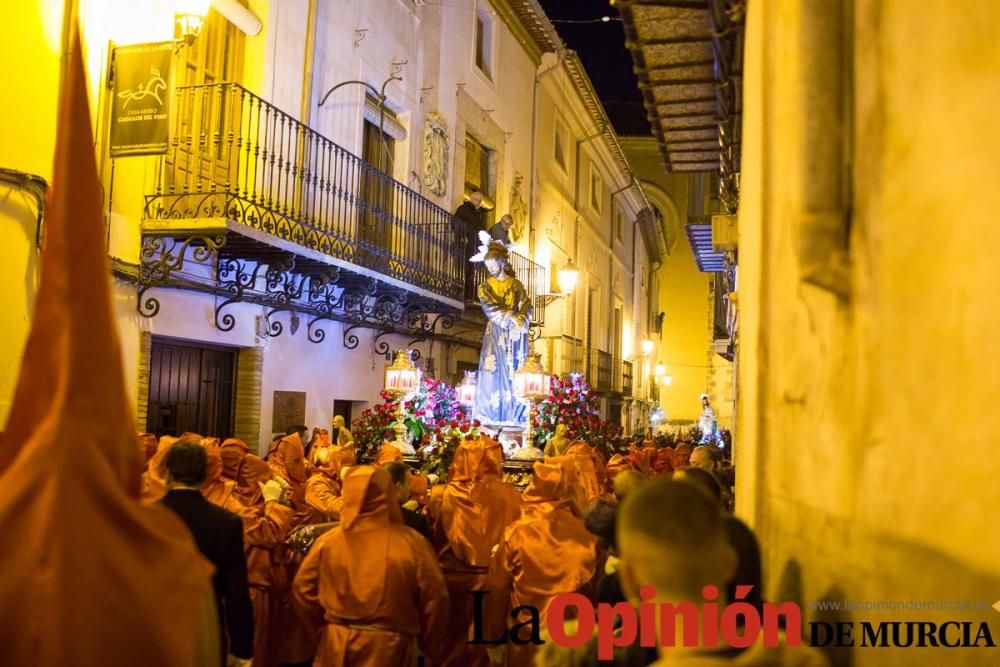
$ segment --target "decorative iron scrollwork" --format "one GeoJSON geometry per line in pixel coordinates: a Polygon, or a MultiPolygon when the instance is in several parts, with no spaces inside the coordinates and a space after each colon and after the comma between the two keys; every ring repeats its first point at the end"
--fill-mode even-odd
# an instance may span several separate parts
{"type": "Polygon", "coordinates": [[[354,325],[345,328],[343,334],[343,345],[345,349],[353,350],[357,348],[360,342],[358,336],[354,332],[355,329],[361,328],[360,325],[354,325]]]}
{"type": "Polygon", "coordinates": [[[215,324],[217,329],[224,332],[231,331],[235,326],[235,317],[228,312],[220,318],[221,311],[231,304],[242,301],[246,291],[255,289],[259,272],[263,265],[256,263],[251,271],[247,267],[248,262],[241,259],[230,258],[219,261],[217,272],[218,286],[232,296],[219,303],[215,309],[215,324]]]}
{"type": "Polygon", "coordinates": [[[205,264],[224,246],[226,240],[224,235],[215,236],[191,236],[181,240],[169,237],[151,236],[144,237],[140,255],[140,261],[137,297],[137,309],[141,316],[153,318],[160,312],[160,301],[154,297],[145,298],[145,294],[150,288],[167,283],[171,274],[182,269],[191,249],[190,259],[196,263],[205,264]]]}

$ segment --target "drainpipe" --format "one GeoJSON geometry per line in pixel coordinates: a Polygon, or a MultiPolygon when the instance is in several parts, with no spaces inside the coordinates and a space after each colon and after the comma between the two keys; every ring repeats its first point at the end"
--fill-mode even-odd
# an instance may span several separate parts
{"type": "Polygon", "coordinates": [[[313,87],[313,73],[315,53],[316,21],[317,4],[315,0],[308,0],[308,6],[307,23],[304,50],[304,56],[302,86],[302,93],[300,109],[300,122],[308,127],[311,123],[311,95],[313,87]]]}
{"type": "Polygon", "coordinates": [[[536,152],[537,103],[539,81],[559,68],[564,59],[565,49],[561,48],[556,51],[556,62],[549,68],[539,73],[534,77],[532,99],[531,132],[530,172],[529,177],[530,181],[529,228],[529,247],[533,243],[536,226],[537,196],[536,152]]]}

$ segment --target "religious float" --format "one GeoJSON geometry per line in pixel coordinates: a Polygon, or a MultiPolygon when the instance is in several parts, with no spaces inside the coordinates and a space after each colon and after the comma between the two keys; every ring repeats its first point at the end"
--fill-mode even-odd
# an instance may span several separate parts
{"type": "Polygon", "coordinates": [[[582,377],[575,373],[564,380],[546,373],[537,354],[532,353],[529,334],[532,323],[532,300],[509,263],[509,249],[505,244],[480,231],[480,248],[470,261],[483,262],[489,275],[476,292],[486,320],[477,373],[469,372],[457,387],[421,374],[408,351],[400,350],[392,364],[386,367],[382,402],[367,410],[351,425],[358,458],[378,461],[387,455],[403,459],[424,473],[446,480],[454,451],[463,440],[486,435],[501,441],[506,458],[505,471],[510,482],[526,484],[534,461],[546,454],[561,453],[571,441],[580,439],[600,448],[607,458],[622,445],[620,429],[600,419],[596,397],[582,377]]]}

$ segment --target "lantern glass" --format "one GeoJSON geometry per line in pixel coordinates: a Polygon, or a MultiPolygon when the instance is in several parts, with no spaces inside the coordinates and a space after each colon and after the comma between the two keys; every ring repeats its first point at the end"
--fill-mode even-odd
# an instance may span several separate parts
{"type": "Polygon", "coordinates": [[[391,366],[386,367],[384,389],[388,392],[400,396],[411,393],[417,389],[419,382],[419,372],[413,363],[408,350],[400,350],[391,366]]]}
{"type": "Polygon", "coordinates": [[[464,379],[456,388],[456,394],[458,401],[469,406],[474,403],[476,390],[476,375],[475,371],[466,371],[464,379]]]}
{"type": "Polygon", "coordinates": [[[548,395],[551,381],[550,377],[545,371],[540,362],[540,357],[537,353],[529,354],[525,364],[514,374],[514,393],[520,399],[535,399],[548,395]]]}
{"type": "Polygon", "coordinates": [[[574,290],[577,283],[579,272],[571,259],[558,271],[557,280],[558,286],[561,294],[568,295],[574,290]]]}
{"type": "Polygon", "coordinates": [[[654,343],[651,339],[646,339],[642,341],[641,345],[643,352],[647,356],[651,354],[654,348],[654,343]]]}

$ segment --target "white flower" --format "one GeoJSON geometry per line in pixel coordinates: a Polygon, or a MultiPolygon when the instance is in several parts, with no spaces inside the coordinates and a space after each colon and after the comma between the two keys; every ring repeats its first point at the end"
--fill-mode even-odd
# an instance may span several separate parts
{"type": "Polygon", "coordinates": [[[488,372],[495,372],[497,367],[497,362],[495,354],[489,354],[484,361],[484,370],[488,372]]]}

